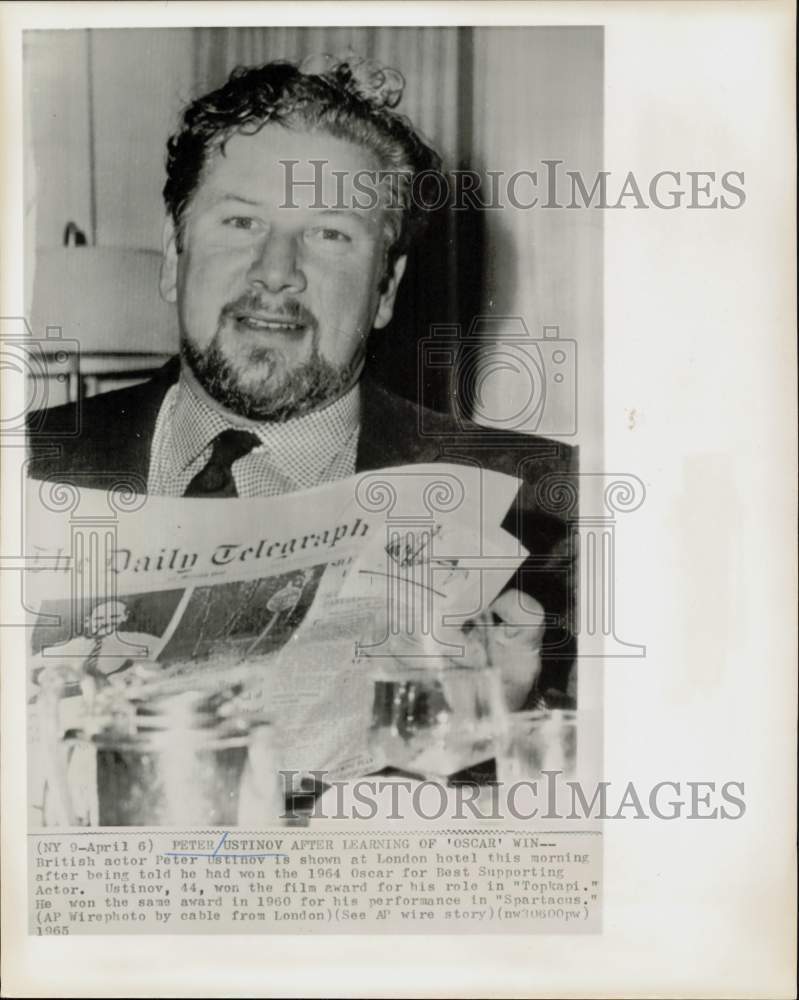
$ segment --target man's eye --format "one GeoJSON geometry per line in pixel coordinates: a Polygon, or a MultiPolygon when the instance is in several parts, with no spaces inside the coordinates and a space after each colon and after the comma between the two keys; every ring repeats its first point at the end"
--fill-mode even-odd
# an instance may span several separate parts
{"type": "Polygon", "coordinates": [[[248,231],[254,229],[256,225],[256,220],[251,217],[235,216],[224,219],[223,224],[231,228],[248,231]]]}
{"type": "Polygon", "coordinates": [[[348,244],[352,242],[351,237],[346,233],[338,229],[325,227],[319,227],[309,231],[308,236],[312,239],[321,242],[348,244]]]}

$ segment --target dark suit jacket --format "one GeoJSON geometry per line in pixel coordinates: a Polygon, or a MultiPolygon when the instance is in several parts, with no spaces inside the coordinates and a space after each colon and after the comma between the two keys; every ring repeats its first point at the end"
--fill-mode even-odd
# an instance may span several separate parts
{"type": "MultiPolygon", "coordinates": [[[[576,465],[575,449],[547,439],[488,429],[422,408],[387,391],[369,378],[363,378],[361,426],[356,462],[358,472],[408,464],[447,462],[473,465],[517,476],[524,482],[503,526],[519,539],[533,554],[516,575],[515,585],[538,599],[555,619],[547,630],[541,687],[564,688],[574,653],[574,643],[569,626],[573,605],[572,563],[567,522],[555,512],[544,509],[537,488],[544,476],[570,477],[576,465]]],[[[30,477],[104,490],[119,482],[145,493],[155,421],[167,390],[178,378],[179,361],[174,358],[149,382],[33,414],[29,419],[30,477]]]]}

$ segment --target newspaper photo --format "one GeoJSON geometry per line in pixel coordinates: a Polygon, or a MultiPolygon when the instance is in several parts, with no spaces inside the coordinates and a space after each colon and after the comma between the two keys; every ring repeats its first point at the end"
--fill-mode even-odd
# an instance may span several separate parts
{"type": "MultiPolygon", "coordinates": [[[[569,806],[573,789],[544,785],[544,775],[574,779],[579,753],[595,773],[602,734],[598,705],[578,695],[580,498],[576,343],[567,326],[538,325],[540,316],[466,312],[467,271],[443,313],[421,280],[425,228],[435,254],[466,246],[468,220],[434,206],[435,188],[474,180],[466,171],[448,174],[428,132],[423,73],[409,83],[418,124],[398,111],[407,77],[378,58],[375,41],[396,43],[399,57],[423,38],[431,52],[463,52],[458,29],[396,29],[352,34],[367,51],[317,52],[314,32],[298,30],[293,60],[283,50],[291,33],[262,30],[263,60],[237,66],[248,31],[182,33],[187,52],[209,43],[208,59],[168,141],[164,197],[168,212],[157,289],[169,311],[136,316],[118,354],[103,332],[94,351],[83,335],[72,349],[60,334],[42,345],[44,406],[29,413],[24,542],[34,564],[25,576],[25,604],[33,614],[28,655],[28,802],[32,875],[51,893],[50,844],[73,844],[56,831],[81,831],[80,852],[114,842],[120,828],[134,828],[153,847],[145,863],[161,907],[121,914],[103,879],[74,906],[56,890],[46,915],[30,909],[31,932],[62,920],[68,933],[192,933],[192,901],[214,907],[218,930],[237,933],[248,905],[260,912],[247,931],[284,932],[307,922],[317,884],[301,835],[285,858],[296,878],[277,904],[242,880],[229,900],[200,879],[196,893],[170,888],[156,873],[185,846],[185,830],[218,831],[200,851],[265,865],[259,832],[298,823],[315,835],[319,824],[407,827],[408,854],[395,855],[376,832],[366,855],[349,852],[333,836],[330,889],[359,903],[318,909],[326,932],[430,930],[596,932],[601,923],[601,833],[593,824],[561,842],[555,822],[540,823],[546,848],[530,857],[505,850],[551,800],[569,806]],[[402,868],[386,859],[420,858],[432,824],[474,832],[484,851],[441,853],[438,864],[402,868]],[[415,359],[419,381],[392,384],[391,370],[415,359]],[[144,336],[167,359],[142,370],[144,336]],[[63,355],[75,375],[59,382],[50,359],[63,355]],[[521,875],[531,888],[507,893],[506,880],[521,875]],[[391,897],[378,888],[389,878],[399,892],[391,897]],[[410,300],[398,298],[407,272],[410,300]],[[462,916],[481,899],[479,918],[462,916]],[[176,325],[176,357],[166,354],[176,325]]],[[[24,37],[31,107],[59,101],[59,69],[77,38],[70,33],[32,31],[24,37]]],[[[59,268],[115,256],[76,227],[50,263],[59,268]]],[[[37,214],[61,177],[40,162],[47,142],[32,113],[37,214]]],[[[157,43],[158,31],[85,37],[94,53],[157,43]]],[[[587,28],[573,37],[584,56],[585,83],[601,77],[601,33],[587,28]]],[[[36,250],[33,289],[34,325],[48,304],[42,288],[63,287],[36,250]]],[[[597,104],[589,156],[598,160],[601,110],[597,104]]],[[[599,283],[590,278],[581,308],[587,310],[599,283]]],[[[461,141],[445,126],[442,145],[461,141]]],[[[520,178],[508,178],[512,201],[520,178]]]]}
{"type": "Polygon", "coordinates": [[[791,469],[793,291],[782,279],[792,252],[795,150],[778,146],[791,118],[791,2],[722,3],[445,5],[2,5],[3,81],[8,110],[0,354],[2,369],[2,605],[4,980],[15,996],[789,996],[795,777],[792,650],[791,469]],[[775,497],[765,518],[754,493],[775,497]]]}

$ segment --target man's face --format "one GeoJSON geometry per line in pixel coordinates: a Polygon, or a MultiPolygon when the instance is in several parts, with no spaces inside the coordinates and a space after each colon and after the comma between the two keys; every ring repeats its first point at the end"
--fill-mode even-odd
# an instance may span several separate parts
{"type": "Polygon", "coordinates": [[[96,607],[88,618],[89,634],[94,635],[112,635],[124,623],[127,617],[127,610],[124,604],[117,602],[110,602],[96,607]]]}
{"type": "Polygon", "coordinates": [[[383,208],[353,208],[353,174],[380,168],[370,153],[358,145],[322,133],[294,132],[272,123],[253,135],[234,134],[221,152],[211,154],[202,179],[187,208],[182,225],[182,250],[179,254],[170,224],[166,231],[162,295],[178,304],[184,361],[206,392],[225,408],[251,419],[278,420],[304,413],[342,394],[359,374],[370,329],[388,324],[405,261],[401,257],[381,292],[388,246],[383,208]],[[287,184],[286,160],[293,160],[294,187],[287,184]],[[309,160],[325,161],[320,175],[309,160]],[[298,184],[319,177],[317,186],[298,184]]]}

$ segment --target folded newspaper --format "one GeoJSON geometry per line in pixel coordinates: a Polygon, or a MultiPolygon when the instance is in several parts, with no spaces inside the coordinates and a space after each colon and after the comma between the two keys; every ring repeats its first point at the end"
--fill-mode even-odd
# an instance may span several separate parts
{"type": "MultiPolygon", "coordinates": [[[[469,638],[462,628],[494,599],[528,553],[500,525],[520,485],[515,478],[472,467],[439,464],[402,467],[367,473],[309,491],[278,498],[211,500],[144,496],[119,489],[103,492],[41,482],[30,482],[25,533],[30,568],[26,575],[26,602],[32,613],[30,656],[31,798],[34,824],[97,823],[95,762],[85,748],[187,715],[225,722],[227,737],[246,736],[246,720],[267,720],[273,728],[272,752],[277,765],[299,773],[324,770],[333,777],[348,778],[400,763],[369,742],[377,682],[398,669],[431,670],[445,663],[480,663],[479,636],[469,638]],[[72,782],[71,806],[60,805],[53,786],[72,782]],[[49,785],[49,806],[42,805],[49,785]]],[[[459,697],[457,681],[450,681],[446,696],[452,703],[459,697]]]]}

